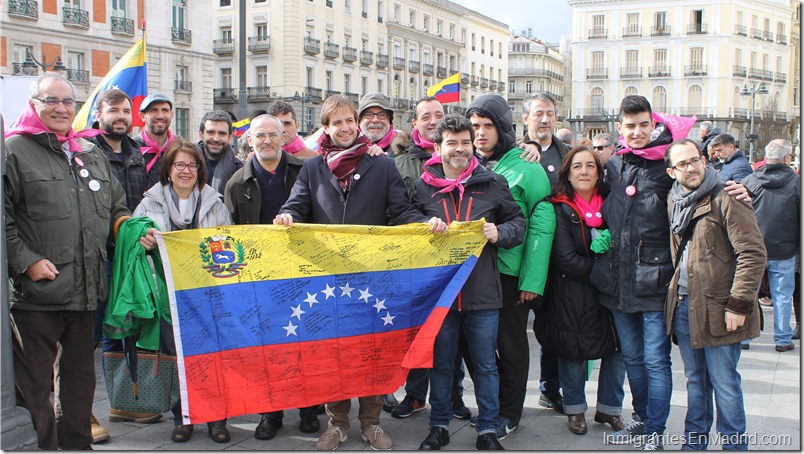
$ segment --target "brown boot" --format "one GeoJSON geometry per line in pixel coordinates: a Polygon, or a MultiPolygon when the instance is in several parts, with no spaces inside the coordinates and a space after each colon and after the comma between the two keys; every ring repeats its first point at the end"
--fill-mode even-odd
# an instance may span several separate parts
{"type": "Polygon", "coordinates": [[[573,415],[568,415],[568,427],[570,432],[577,434],[586,434],[588,429],[586,420],[584,414],[575,414],[573,415]]]}
{"type": "Polygon", "coordinates": [[[106,441],[110,439],[110,434],[107,429],[102,426],[93,414],[91,414],[91,424],[92,444],[98,443],[106,441]]]}

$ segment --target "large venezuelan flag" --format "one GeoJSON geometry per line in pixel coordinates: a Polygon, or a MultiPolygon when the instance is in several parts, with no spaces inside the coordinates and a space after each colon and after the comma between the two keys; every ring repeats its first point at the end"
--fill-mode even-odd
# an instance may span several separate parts
{"type": "Polygon", "coordinates": [[[427,96],[432,96],[439,100],[442,104],[445,103],[460,102],[460,73],[456,73],[439,82],[439,83],[428,88],[427,96]]]}
{"type": "Polygon", "coordinates": [[[138,114],[142,100],[148,95],[147,78],[147,63],[145,38],[143,35],[112,68],[105,76],[80,109],[73,122],[73,127],[77,132],[90,126],[94,123],[97,117],[97,98],[100,93],[108,89],[117,88],[125,92],[132,99],[132,127],[142,127],[143,123],[138,114]]]}
{"type": "Polygon", "coordinates": [[[172,232],[156,236],[165,268],[177,351],[184,423],[199,423],[241,415],[308,406],[349,398],[393,392],[405,382],[408,368],[431,367],[433,343],[442,321],[475,264],[486,241],[482,234],[482,221],[452,224],[448,234],[433,235],[425,223],[397,227],[297,224],[290,228],[264,225],[236,226],[172,232]]]}

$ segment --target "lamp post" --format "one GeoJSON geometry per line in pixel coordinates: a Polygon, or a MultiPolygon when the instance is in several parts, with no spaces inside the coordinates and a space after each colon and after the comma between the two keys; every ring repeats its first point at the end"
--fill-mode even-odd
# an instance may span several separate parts
{"type": "Polygon", "coordinates": [[[26,49],[26,59],[21,65],[24,73],[28,75],[36,75],[38,71],[37,67],[41,67],[46,72],[48,67],[53,66],[53,71],[64,71],[67,69],[63,63],[60,56],[57,56],[54,60],[49,63],[47,62],[47,58],[43,53],[42,58],[42,62],[38,61],[31,53],[30,51],[26,49]]]}
{"type": "Polygon", "coordinates": [[[302,122],[301,120],[302,134],[300,135],[308,135],[306,120],[307,114],[304,107],[305,106],[305,102],[309,102],[313,101],[308,93],[304,92],[300,95],[298,91],[296,91],[293,97],[293,100],[301,103],[301,108],[302,122]]]}
{"type": "Polygon", "coordinates": [[[758,138],[758,134],[754,134],[754,122],[755,106],[756,94],[768,94],[769,91],[764,83],[760,83],[758,87],[756,83],[753,83],[750,90],[746,83],[740,93],[742,96],[751,96],[750,123],[750,130],[747,136],[749,143],[749,162],[753,163],[754,144],[758,138]]]}

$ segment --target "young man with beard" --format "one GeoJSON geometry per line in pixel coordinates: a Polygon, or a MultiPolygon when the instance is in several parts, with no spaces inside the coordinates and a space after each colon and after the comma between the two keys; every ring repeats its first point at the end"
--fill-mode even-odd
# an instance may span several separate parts
{"type": "Polygon", "coordinates": [[[243,166],[243,162],[237,157],[230,144],[232,132],[232,122],[229,114],[220,110],[208,112],[202,117],[199,130],[200,139],[199,146],[204,156],[207,170],[207,183],[223,196],[226,184],[234,173],[243,166]]]}
{"type": "Polygon", "coordinates": [[[708,167],[695,142],[682,138],[668,146],[664,158],[667,174],[675,180],[667,200],[671,234],[671,247],[675,270],[664,307],[664,320],[667,334],[673,334],[677,340],[687,379],[687,412],[685,421],[683,450],[707,450],[714,415],[715,401],[717,410],[717,432],[724,450],[747,450],[746,421],[740,375],[737,369],[740,356],[740,341],[760,336],[760,316],[756,296],[766,259],[766,252],[754,212],[749,205],[735,200],[726,194],[715,170],[708,167]]]}
{"type": "Polygon", "coordinates": [[[500,311],[497,342],[498,356],[500,413],[497,423],[497,439],[503,439],[517,428],[523,411],[529,371],[529,345],[527,337],[527,325],[529,305],[544,292],[555,224],[555,212],[548,200],[551,190],[549,181],[542,166],[537,163],[527,162],[520,157],[522,150],[516,147],[516,140],[513,127],[513,118],[508,102],[499,95],[482,95],[469,105],[466,116],[473,125],[475,136],[474,143],[481,165],[506,178],[514,198],[525,216],[526,232],[522,245],[507,249],[500,249],[498,262],[502,289],[502,307],[500,311]]]}
{"type": "MultiPolygon", "coordinates": [[[[321,120],[324,130],[321,142],[321,156],[309,159],[305,162],[288,199],[274,220],[274,224],[290,226],[295,222],[326,224],[385,225],[389,216],[392,225],[427,221],[434,232],[445,232],[448,226],[437,217],[428,218],[413,207],[405,197],[405,187],[392,159],[384,155],[374,156],[367,155],[369,140],[358,129],[358,116],[352,100],[344,95],[332,95],[326,99],[322,107],[321,120]]],[[[383,402],[383,395],[359,397],[361,437],[375,449],[391,449],[392,441],[379,425],[383,402]]],[[[346,439],[350,423],[348,415],[351,407],[351,398],[326,404],[326,411],[330,418],[327,431],[318,438],[316,450],[334,450],[346,439]]]]}
{"type": "Polygon", "coordinates": [[[267,113],[279,119],[282,124],[282,150],[303,160],[317,156],[318,153],[307,147],[302,139],[298,134],[300,124],[296,117],[295,111],[291,105],[282,101],[276,101],[268,106],[267,113]]]}
{"type": "Polygon", "coordinates": [[[417,208],[425,214],[439,217],[447,222],[485,219],[482,232],[488,241],[477,263],[445,319],[435,340],[433,366],[430,371],[431,393],[430,433],[420,445],[420,450],[438,450],[450,443],[448,425],[454,414],[452,403],[455,363],[459,358],[459,338],[463,332],[474,369],[472,375],[479,412],[476,422],[477,437],[476,448],[480,450],[502,450],[497,435],[497,416],[499,412],[499,378],[496,362],[497,333],[502,297],[496,261],[498,248],[509,248],[522,244],[525,228],[525,220],[522,211],[513,198],[505,178],[479,165],[473,151],[473,125],[463,117],[452,115],[439,122],[434,135],[434,154],[426,163],[414,197],[417,208]]]}
{"type": "Polygon", "coordinates": [[[386,95],[379,92],[374,92],[365,94],[360,101],[358,111],[359,130],[368,138],[369,143],[376,145],[381,148],[384,152],[388,153],[392,142],[397,133],[393,127],[393,117],[394,113],[390,106],[390,102],[386,95]]]}
{"type": "Polygon", "coordinates": [[[154,93],[146,97],[141,104],[139,115],[145,125],[139,136],[135,139],[139,145],[144,158],[148,175],[148,184],[149,188],[160,181],[160,164],[162,155],[167,148],[175,139],[170,127],[174,116],[172,102],[164,94],[154,93]]]}

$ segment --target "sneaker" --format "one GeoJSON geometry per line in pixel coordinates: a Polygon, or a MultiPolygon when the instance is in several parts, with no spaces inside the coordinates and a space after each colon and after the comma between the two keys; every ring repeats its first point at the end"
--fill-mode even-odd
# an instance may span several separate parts
{"type": "Polygon", "coordinates": [[[107,429],[102,426],[93,414],[91,414],[91,424],[92,444],[98,443],[106,441],[110,439],[110,434],[107,429]]]}
{"type": "Polygon", "coordinates": [[[628,423],[625,426],[622,430],[614,432],[613,434],[607,434],[606,437],[607,443],[621,445],[632,444],[634,440],[634,437],[640,436],[644,434],[644,424],[637,414],[633,414],[633,419],[628,423]]]}
{"type": "Polygon", "coordinates": [[[372,449],[377,450],[390,450],[392,447],[392,439],[377,425],[372,425],[361,433],[361,438],[369,443],[372,449]]]}
{"type": "Polygon", "coordinates": [[[427,408],[426,402],[413,398],[410,394],[407,394],[401,403],[392,409],[391,416],[398,418],[405,418],[411,416],[413,413],[421,411],[427,408]]]}
{"type": "Polygon", "coordinates": [[[663,445],[661,443],[661,437],[656,434],[651,435],[653,436],[644,436],[644,438],[641,449],[647,451],[664,450],[663,445]]]}
{"type": "Polygon", "coordinates": [[[451,403],[453,411],[454,417],[458,419],[468,419],[472,418],[472,414],[470,408],[466,407],[463,400],[461,396],[456,396],[451,403]]]}
{"type": "Polygon", "coordinates": [[[501,417],[497,419],[496,432],[496,436],[497,440],[504,440],[505,438],[516,430],[518,426],[509,419],[505,417],[501,417]]]}
{"type": "Polygon", "coordinates": [[[559,394],[555,396],[547,396],[543,394],[540,396],[539,403],[540,405],[547,408],[551,408],[560,413],[564,414],[563,403],[563,397],[559,394]]]}
{"type": "Polygon", "coordinates": [[[476,427],[476,422],[477,416],[472,416],[469,420],[469,425],[473,427],[476,427]]]}
{"type": "Polygon", "coordinates": [[[347,439],[347,435],[341,427],[330,425],[327,429],[318,439],[316,446],[316,450],[334,450],[347,439]]]}
{"type": "Polygon", "coordinates": [[[796,344],[791,343],[790,344],[784,345],[776,345],[774,349],[778,352],[786,352],[794,349],[795,345],[796,344]]]}
{"type": "Polygon", "coordinates": [[[800,340],[801,335],[800,324],[796,323],[796,324],[792,337],[793,340],[800,340]]]}
{"type": "Polygon", "coordinates": [[[109,422],[125,422],[148,423],[153,423],[158,421],[163,417],[162,413],[152,413],[140,412],[126,411],[110,407],[109,416],[109,422]]]}
{"type": "Polygon", "coordinates": [[[394,407],[398,406],[401,403],[397,399],[393,393],[383,395],[383,410],[390,413],[394,407]]]}

